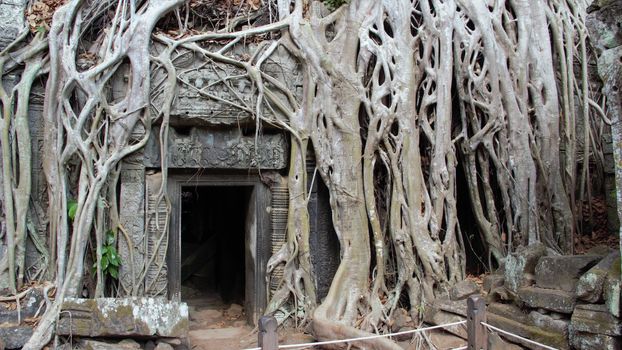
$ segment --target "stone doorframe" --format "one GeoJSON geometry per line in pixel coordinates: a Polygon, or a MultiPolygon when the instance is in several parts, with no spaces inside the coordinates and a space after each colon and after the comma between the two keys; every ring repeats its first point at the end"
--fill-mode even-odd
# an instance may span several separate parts
{"type": "Polygon", "coordinates": [[[245,306],[248,322],[255,324],[266,308],[267,302],[266,271],[267,262],[271,253],[271,230],[270,219],[271,193],[269,187],[262,183],[258,174],[221,173],[217,174],[170,174],[168,180],[168,192],[172,208],[169,232],[169,245],[167,257],[168,273],[168,294],[171,300],[177,301],[181,300],[181,193],[182,187],[193,186],[250,187],[251,191],[249,208],[254,207],[254,217],[247,217],[247,225],[254,222],[255,237],[249,237],[249,232],[253,232],[252,228],[245,233],[245,306]]]}

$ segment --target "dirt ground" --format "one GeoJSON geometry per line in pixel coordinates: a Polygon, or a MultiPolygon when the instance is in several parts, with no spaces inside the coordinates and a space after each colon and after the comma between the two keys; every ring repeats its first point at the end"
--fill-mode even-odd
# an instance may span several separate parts
{"type": "MultiPolygon", "coordinates": [[[[189,349],[198,350],[243,350],[257,347],[257,329],[248,325],[243,307],[236,304],[224,304],[218,296],[203,296],[185,300],[189,307],[190,329],[188,339],[189,349]]],[[[466,342],[462,339],[441,331],[434,331],[429,334],[430,341],[439,349],[451,349],[464,346],[466,342]]],[[[279,344],[296,344],[314,342],[313,337],[300,330],[289,328],[279,328],[279,344]]],[[[398,343],[406,350],[420,349],[417,343],[407,339],[403,339],[398,343]]],[[[304,347],[298,349],[321,349],[318,347],[304,347]]]]}

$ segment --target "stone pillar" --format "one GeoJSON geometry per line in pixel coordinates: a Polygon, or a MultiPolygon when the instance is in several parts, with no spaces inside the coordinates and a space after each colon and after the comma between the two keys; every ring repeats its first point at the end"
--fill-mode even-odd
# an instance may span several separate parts
{"type": "Polygon", "coordinates": [[[119,253],[121,260],[119,279],[120,285],[120,295],[125,296],[139,296],[142,292],[141,286],[136,283],[144,265],[145,247],[145,171],[142,162],[142,153],[123,160],[120,178],[120,206],[119,204],[121,230],[119,230],[118,241],[119,253]]]}
{"type": "Polygon", "coordinates": [[[168,277],[167,266],[167,254],[170,217],[167,208],[167,201],[163,198],[159,199],[158,197],[162,181],[162,176],[161,172],[149,171],[146,176],[146,223],[147,233],[145,239],[145,264],[148,264],[145,278],[144,291],[144,296],[167,296],[168,277]]]}

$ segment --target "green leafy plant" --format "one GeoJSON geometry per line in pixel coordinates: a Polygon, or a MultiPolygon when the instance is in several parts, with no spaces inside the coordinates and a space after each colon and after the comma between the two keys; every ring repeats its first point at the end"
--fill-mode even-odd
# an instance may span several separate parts
{"type": "Polygon", "coordinates": [[[323,0],[323,2],[329,10],[334,10],[347,3],[349,1],[347,0],[323,0]]]}
{"type": "MultiPolygon", "coordinates": [[[[115,247],[115,233],[111,230],[107,230],[105,241],[102,247],[102,255],[100,260],[101,264],[102,273],[106,276],[106,275],[110,276],[115,279],[118,279],[119,268],[121,264],[121,260],[115,247]]],[[[93,265],[93,274],[95,274],[97,269],[97,261],[93,265]]]]}
{"type": "Polygon", "coordinates": [[[74,220],[77,212],[78,207],[78,203],[76,200],[72,199],[70,199],[67,204],[68,216],[72,221],[74,220]]]}

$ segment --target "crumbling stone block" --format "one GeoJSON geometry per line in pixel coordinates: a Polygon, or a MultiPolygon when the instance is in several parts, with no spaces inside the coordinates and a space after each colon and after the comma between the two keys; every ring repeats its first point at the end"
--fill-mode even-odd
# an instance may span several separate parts
{"type": "Polygon", "coordinates": [[[536,286],[543,288],[556,289],[560,289],[569,292],[575,292],[577,283],[582,274],[596,264],[603,257],[594,255],[570,255],[568,256],[546,256],[541,258],[537,264],[535,270],[535,274],[536,286]]]}
{"type": "Polygon", "coordinates": [[[604,284],[604,296],[605,304],[609,312],[613,315],[617,317],[622,317],[621,288],[621,284],[620,257],[619,255],[609,270],[606,278],[604,284]]]}
{"type": "Polygon", "coordinates": [[[578,281],[576,288],[576,294],[579,299],[585,301],[592,303],[597,303],[603,301],[603,287],[608,273],[613,267],[613,265],[619,257],[619,252],[612,252],[581,276],[578,281]]]}
{"type": "Polygon", "coordinates": [[[540,308],[561,313],[569,314],[573,312],[576,302],[574,295],[568,292],[560,290],[546,289],[534,287],[524,287],[519,289],[518,293],[521,300],[528,306],[532,308],[540,308]]]}
{"type": "Polygon", "coordinates": [[[61,315],[57,327],[57,334],[65,336],[108,337],[186,337],[188,330],[188,309],[185,303],[175,302],[160,298],[102,298],[98,299],[68,299],[63,303],[61,315]]]}
{"type": "Polygon", "coordinates": [[[524,247],[518,248],[516,252],[508,255],[505,262],[505,287],[512,292],[517,293],[519,288],[530,284],[530,280],[529,275],[533,275],[537,264],[541,257],[547,255],[547,250],[545,245],[541,243],[537,243],[524,247]]]}
{"type": "MultiPolygon", "coordinates": [[[[526,338],[560,349],[569,349],[567,337],[564,333],[549,329],[542,328],[530,323],[529,316],[524,313],[517,307],[512,305],[494,303],[489,305],[487,315],[488,323],[505,330],[526,338]]],[[[519,343],[525,347],[532,349],[540,349],[534,345],[512,338],[511,341],[519,343]]]]}
{"type": "Polygon", "coordinates": [[[530,324],[545,329],[557,332],[566,335],[568,334],[569,323],[570,323],[568,319],[558,319],[546,314],[541,313],[536,311],[531,311],[528,316],[530,324]]]}
{"type": "Polygon", "coordinates": [[[454,301],[464,300],[470,296],[476,294],[480,292],[479,286],[474,282],[470,280],[463,280],[452,287],[449,292],[450,299],[454,301]]]}
{"type": "Polygon", "coordinates": [[[36,289],[36,288],[29,291],[20,301],[20,309],[13,309],[7,308],[8,304],[0,304],[0,323],[17,324],[18,322],[18,313],[21,320],[34,317],[41,306],[40,314],[42,314],[45,310],[43,294],[41,289],[36,289]]]}
{"type": "Polygon", "coordinates": [[[486,275],[483,279],[483,288],[485,292],[489,293],[496,288],[501,287],[504,285],[504,275],[500,274],[495,273],[495,274],[486,275]]]}
{"type": "Polygon", "coordinates": [[[587,305],[577,305],[572,315],[571,322],[571,328],[576,332],[584,332],[596,334],[602,334],[612,336],[618,336],[622,335],[622,322],[618,319],[609,313],[605,305],[597,305],[589,304],[587,305]]]}
{"type": "Polygon", "coordinates": [[[86,350],[130,350],[141,349],[140,344],[134,341],[131,342],[124,340],[120,342],[108,342],[89,339],[84,339],[80,341],[80,348],[86,350]]]}
{"type": "Polygon", "coordinates": [[[594,334],[582,332],[572,332],[571,330],[569,341],[570,339],[570,344],[574,349],[581,350],[592,350],[596,349],[601,350],[619,350],[622,346],[622,342],[620,337],[614,337],[601,334],[594,334]]]}
{"type": "Polygon", "coordinates": [[[11,326],[7,324],[0,326],[0,338],[4,344],[5,349],[15,349],[22,348],[25,343],[29,340],[33,333],[32,327],[28,326],[11,326]]]}
{"type": "MultiPolygon", "coordinates": [[[[438,325],[462,321],[464,321],[466,318],[450,312],[444,311],[440,309],[428,304],[424,311],[424,322],[434,325],[438,325]]],[[[467,339],[466,325],[457,325],[444,328],[444,330],[462,338],[467,339]]]]}
{"type": "Polygon", "coordinates": [[[445,311],[456,314],[461,316],[466,317],[467,313],[467,305],[466,301],[454,301],[444,298],[438,298],[434,300],[431,306],[432,308],[445,311]]]}

